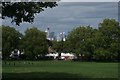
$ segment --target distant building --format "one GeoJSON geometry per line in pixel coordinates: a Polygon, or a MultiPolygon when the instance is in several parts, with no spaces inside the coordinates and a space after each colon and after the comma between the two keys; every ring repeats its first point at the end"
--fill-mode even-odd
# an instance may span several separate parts
{"type": "Polygon", "coordinates": [[[51,53],[44,55],[48,57],[53,57],[55,59],[67,60],[71,60],[76,59],[76,55],[72,54],[74,53],[59,53],[55,52],[57,53],[51,53]],[[58,55],[60,54],[60,56],[58,55]]]}
{"type": "Polygon", "coordinates": [[[20,54],[20,51],[18,49],[14,49],[9,56],[11,58],[18,59],[20,54]]]}
{"type": "Polygon", "coordinates": [[[58,36],[56,38],[55,33],[50,31],[50,28],[48,28],[45,30],[46,34],[46,38],[51,41],[55,40],[60,41],[66,41],[66,36],[65,32],[62,32],[56,35],[58,36]]]}
{"type": "Polygon", "coordinates": [[[60,59],[67,60],[71,60],[76,58],[76,56],[72,53],[61,53],[61,55],[60,59]]]}
{"type": "Polygon", "coordinates": [[[48,27],[45,32],[46,32],[46,35],[47,39],[52,41],[55,40],[54,32],[50,32],[50,29],[48,27]]]}
{"type": "Polygon", "coordinates": [[[48,27],[45,32],[46,32],[46,37],[49,41],[49,37],[50,31],[48,27]]]}
{"type": "Polygon", "coordinates": [[[50,36],[49,34],[50,40],[53,40],[51,41],[55,40],[54,32],[50,32],[50,36]]]}
{"type": "Polygon", "coordinates": [[[25,59],[24,51],[23,50],[21,51],[17,49],[14,49],[9,56],[11,59],[25,59]]]}
{"type": "Polygon", "coordinates": [[[62,32],[58,34],[57,37],[57,41],[66,41],[66,37],[65,32],[62,32]]]}

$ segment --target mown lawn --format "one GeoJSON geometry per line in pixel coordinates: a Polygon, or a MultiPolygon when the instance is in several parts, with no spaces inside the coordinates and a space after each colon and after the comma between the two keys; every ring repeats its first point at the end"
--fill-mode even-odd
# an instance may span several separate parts
{"type": "Polygon", "coordinates": [[[53,78],[118,78],[118,63],[105,63],[89,62],[82,62],[66,61],[3,61],[2,66],[3,75],[2,75],[4,80],[4,78],[14,78],[16,79],[19,78],[19,79],[22,78],[50,78],[48,79],[53,78]]]}

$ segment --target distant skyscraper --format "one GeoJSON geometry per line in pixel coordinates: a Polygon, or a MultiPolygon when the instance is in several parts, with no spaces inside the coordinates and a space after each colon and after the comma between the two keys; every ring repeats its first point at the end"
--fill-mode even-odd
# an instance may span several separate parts
{"type": "Polygon", "coordinates": [[[45,30],[46,34],[46,38],[49,40],[54,41],[52,40],[62,41],[66,41],[66,37],[65,32],[62,32],[56,35],[58,36],[56,38],[54,32],[50,32],[50,28],[48,28],[45,30]]]}
{"type": "Polygon", "coordinates": [[[49,36],[51,40],[54,40],[55,36],[54,38],[54,32],[51,32],[49,36]]]}
{"type": "Polygon", "coordinates": [[[63,41],[66,41],[66,36],[64,31],[62,35],[63,35],[63,39],[62,37],[63,41]]]}
{"type": "Polygon", "coordinates": [[[57,41],[66,41],[66,37],[65,32],[62,32],[58,34],[57,37],[57,41]]]}
{"type": "Polygon", "coordinates": [[[48,40],[50,40],[50,36],[49,38],[50,33],[50,29],[48,27],[45,32],[46,32],[46,36],[48,40]]]}
{"type": "Polygon", "coordinates": [[[60,33],[58,34],[57,35],[57,41],[61,41],[60,37],[60,33]]]}
{"type": "Polygon", "coordinates": [[[54,32],[50,32],[50,29],[48,27],[45,32],[46,32],[46,36],[48,40],[55,40],[54,32]]]}

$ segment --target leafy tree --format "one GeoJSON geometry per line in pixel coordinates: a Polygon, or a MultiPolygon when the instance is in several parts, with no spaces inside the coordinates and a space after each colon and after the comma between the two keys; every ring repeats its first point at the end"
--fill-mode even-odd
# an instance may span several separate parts
{"type": "Polygon", "coordinates": [[[106,43],[105,44],[107,49],[111,44],[113,42],[118,42],[119,40],[120,32],[119,34],[120,30],[119,22],[118,22],[113,19],[109,20],[111,19],[106,19],[101,23],[99,25],[99,31],[102,33],[106,43]]]}
{"type": "Polygon", "coordinates": [[[25,32],[25,36],[22,38],[20,47],[23,49],[24,49],[25,53],[25,54],[27,57],[27,59],[35,59],[35,56],[48,53],[48,44],[46,39],[46,35],[45,32],[43,32],[34,27],[33,28],[27,29],[25,32]]]}
{"type": "Polygon", "coordinates": [[[62,48],[62,47],[61,43],[56,41],[52,41],[52,48],[57,52],[61,52],[62,48]]]}
{"type": "Polygon", "coordinates": [[[91,56],[92,52],[93,54],[92,49],[90,44],[89,46],[89,42],[90,38],[94,37],[92,36],[94,32],[94,29],[92,27],[88,26],[81,26],[75,29],[72,29],[74,30],[70,32],[68,36],[68,39],[69,43],[72,43],[68,45],[71,47],[72,51],[73,53],[74,51],[77,55],[81,55],[81,59],[83,56],[89,57],[87,56],[91,56]]]}
{"type": "Polygon", "coordinates": [[[62,52],[66,52],[64,53],[68,52],[68,47],[69,47],[67,43],[67,41],[52,41],[53,46],[52,44],[52,46],[57,52],[61,53],[62,52]]]}
{"type": "Polygon", "coordinates": [[[79,27],[75,29],[74,29],[69,33],[68,37],[69,47],[71,48],[72,52],[74,52],[79,55],[81,55],[82,60],[83,58],[89,60],[93,60],[93,59],[97,61],[117,61],[119,59],[120,45],[120,29],[119,22],[118,22],[114,19],[104,19],[102,23],[99,24],[99,28],[98,29],[94,29],[89,26],[85,26],[79,27]]]}
{"type": "Polygon", "coordinates": [[[7,26],[2,26],[2,54],[4,59],[8,58],[9,55],[13,49],[18,48],[18,46],[21,35],[19,32],[15,30],[15,28],[7,26]]]}
{"type": "Polygon", "coordinates": [[[99,49],[96,49],[94,54],[96,55],[94,57],[93,55],[93,59],[95,57],[96,60],[99,61],[111,61],[111,52],[108,50],[106,50],[102,48],[97,48],[99,49]]]}
{"type": "Polygon", "coordinates": [[[30,23],[34,21],[35,15],[36,14],[41,12],[45,10],[44,9],[49,7],[52,8],[58,5],[57,4],[56,2],[2,2],[2,18],[5,19],[3,18],[8,17],[12,19],[12,23],[13,22],[17,23],[15,24],[18,25],[23,22],[29,22],[30,23]]]}
{"type": "Polygon", "coordinates": [[[120,39],[119,41],[120,37],[120,30],[119,23],[113,19],[104,19],[102,23],[99,24],[99,28],[98,29],[95,33],[94,36],[94,40],[93,40],[95,47],[94,53],[93,56],[95,60],[100,61],[116,61],[118,59],[118,55],[120,50],[119,48],[120,44],[120,39]]]}

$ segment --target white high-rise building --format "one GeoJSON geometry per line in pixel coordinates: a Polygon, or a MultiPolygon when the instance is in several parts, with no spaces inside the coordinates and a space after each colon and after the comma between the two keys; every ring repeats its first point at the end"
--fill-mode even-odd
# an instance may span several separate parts
{"type": "Polygon", "coordinates": [[[63,41],[66,41],[66,36],[64,31],[63,33],[63,39],[62,37],[63,41]]]}
{"type": "Polygon", "coordinates": [[[47,39],[52,41],[55,40],[54,32],[50,32],[50,29],[48,27],[45,32],[46,32],[46,35],[47,39]]]}
{"type": "Polygon", "coordinates": [[[62,32],[58,34],[57,37],[57,41],[66,41],[66,37],[65,32],[62,32]]]}
{"type": "Polygon", "coordinates": [[[49,34],[50,36],[50,31],[48,27],[45,32],[46,32],[46,36],[49,41],[50,39],[49,34]]]}
{"type": "Polygon", "coordinates": [[[57,35],[55,38],[54,32],[50,32],[50,29],[48,28],[45,30],[46,34],[46,38],[51,41],[55,40],[60,41],[66,41],[66,37],[65,32],[62,32],[58,34],[57,35]]]}

